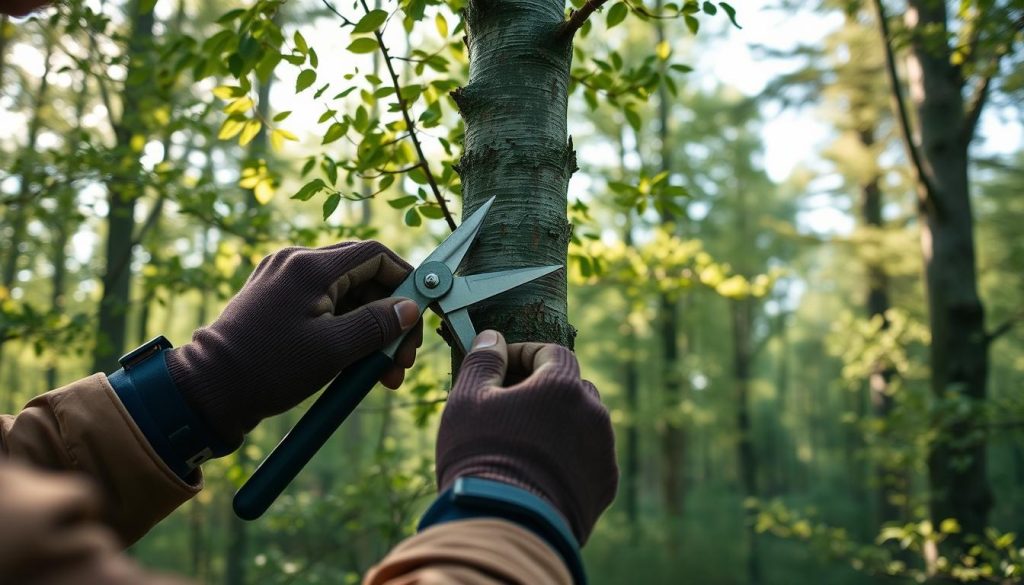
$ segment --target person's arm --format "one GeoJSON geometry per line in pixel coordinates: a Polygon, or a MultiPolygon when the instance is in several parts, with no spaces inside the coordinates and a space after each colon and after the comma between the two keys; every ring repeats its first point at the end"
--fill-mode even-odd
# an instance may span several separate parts
{"type": "MultiPolygon", "coordinates": [[[[221,456],[234,450],[258,421],[291,408],[315,392],[346,366],[387,345],[419,322],[418,307],[411,301],[386,297],[412,268],[392,252],[377,242],[348,242],[318,249],[288,248],[265,258],[214,323],[195,332],[192,342],[175,349],[162,349],[144,359],[164,377],[132,378],[129,365],[109,377],[100,373],[33,399],[20,414],[0,416],[0,457],[56,471],[76,471],[96,482],[103,504],[103,519],[127,545],[134,541],[203,486],[199,467],[186,464],[196,440],[213,439],[221,456]],[[181,441],[181,435],[190,435],[191,442],[181,441]]],[[[386,386],[399,386],[422,338],[421,328],[411,331],[397,353],[394,366],[381,379],[386,386]]]]}
{"type": "Polygon", "coordinates": [[[365,577],[364,585],[404,585],[438,583],[490,584],[495,583],[581,585],[587,581],[578,553],[601,513],[609,506],[617,489],[618,475],[611,422],[594,385],[581,378],[576,358],[569,350],[555,345],[530,343],[507,346],[501,335],[489,330],[480,334],[461,368],[442,415],[437,444],[437,477],[441,494],[421,520],[419,533],[400,544],[365,577]]]}
{"type": "MultiPolygon", "coordinates": [[[[101,504],[97,518],[114,530],[123,545],[131,544],[148,531],[152,526],[201,489],[203,480],[198,473],[188,482],[175,475],[153,450],[120,402],[103,374],[97,374],[34,398],[18,415],[0,415],[0,453],[12,462],[53,471],[74,471],[90,478],[98,486],[97,495],[101,504]]],[[[9,533],[1,519],[2,533],[9,533]]]]}
{"type": "Polygon", "coordinates": [[[0,465],[0,583],[24,585],[187,585],[184,581],[146,572],[121,552],[121,541],[102,521],[103,498],[93,484],[66,473],[59,474],[44,472],[8,462],[0,465]]]}

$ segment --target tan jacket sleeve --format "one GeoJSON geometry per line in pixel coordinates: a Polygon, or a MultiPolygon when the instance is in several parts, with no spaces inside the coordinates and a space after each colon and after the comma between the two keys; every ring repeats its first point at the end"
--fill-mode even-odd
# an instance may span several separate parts
{"type": "Polygon", "coordinates": [[[562,560],[553,549],[532,533],[508,521],[476,519],[439,524],[407,539],[394,548],[385,558],[366,575],[362,585],[494,585],[510,583],[520,585],[572,585],[572,578],[562,560]]]}
{"type": "MultiPolygon", "coordinates": [[[[19,415],[0,415],[0,459],[4,455],[11,461],[55,471],[75,471],[85,475],[97,484],[101,510],[99,518],[112,529],[124,546],[135,542],[154,525],[201,489],[203,477],[197,471],[193,484],[182,481],[160,459],[130,417],[103,374],[97,374],[34,398],[19,415]]],[[[0,527],[6,524],[0,518],[0,527]]]]}
{"type": "Polygon", "coordinates": [[[0,583],[24,585],[186,585],[182,581],[145,572],[121,551],[121,544],[113,531],[100,522],[103,503],[97,486],[83,478],[67,473],[46,473],[8,462],[0,462],[0,579],[0,583]]]}

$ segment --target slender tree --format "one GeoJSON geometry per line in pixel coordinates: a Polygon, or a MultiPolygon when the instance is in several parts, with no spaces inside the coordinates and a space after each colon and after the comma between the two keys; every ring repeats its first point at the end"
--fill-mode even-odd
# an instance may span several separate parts
{"type": "Polygon", "coordinates": [[[880,27],[895,110],[916,183],[931,337],[931,389],[939,405],[936,421],[938,437],[933,443],[928,458],[931,518],[935,524],[950,517],[959,521],[964,530],[945,541],[955,547],[963,544],[966,535],[982,535],[993,503],[987,473],[985,432],[977,427],[987,395],[988,348],[993,338],[986,328],[983,304],[978,293],[973,217],[969,179],[969,148],[1003,60],[1014,50],[1024,28],[1024,13],[1013,2],[967,3],[959,13],[961,21],[951,28],[947,2],[927,0],[909,0],[903,23],[910,43],[906,53],[912,123],[896,68],[894,42],[882,0],[873,0],[880,27]]]}
{"type": "Polygon", "coordinates": [[[97,343],[94,350],[92,370],[97,371],[108,371],[116,368],[116,359],[126,348],[127,310],[129,306],[131,281],[131,259],[137,236],[135,232],[135,211],[137,199],[143,194],[143,186],[140,181],[139,153],[147,135],[145,116],[146,101],[152,88],[149,83],[153,70],[153,56],[152,45],[155,20],[151,5],[143,0],[131,0],[129,11],[130,32],[126,49],[129,61],[121,102],[121,113],[114,125],[115,141],[113,167],[107,186],[108,196],[107,230],[104,259],[104,271],[101,279],[103,290],[99,306],[97,343]]]}

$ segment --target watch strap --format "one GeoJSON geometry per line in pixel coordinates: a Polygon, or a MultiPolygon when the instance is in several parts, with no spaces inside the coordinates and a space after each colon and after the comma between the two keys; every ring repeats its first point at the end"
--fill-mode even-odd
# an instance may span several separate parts
{"type": "Polygon", "coordinates": [[[172,347],[166,337],[160,336],[140,346],[120,359],[121,369],[107,377],[111,385],[140,430],[163,461],[183,480],[205,461],[228,454],[233,450],[221,442],[207,425],[191,409],[178,389],[168,370],[165,353],[172,347]]]}
{"type": "Polygon", "coordinates": [[[541,538],[558,553],[565,563],[576,585],[586,585],[587,580],[581,558],[579,545],[566,523],[551,505],[532,493],[507,483],[475,477],[458,477],[447,491],[439,495],[420,520],[417,531],[421,531],[431,526],[452,521],[483,518],[498,518],[510,521],[530,531],[541,538]]]}

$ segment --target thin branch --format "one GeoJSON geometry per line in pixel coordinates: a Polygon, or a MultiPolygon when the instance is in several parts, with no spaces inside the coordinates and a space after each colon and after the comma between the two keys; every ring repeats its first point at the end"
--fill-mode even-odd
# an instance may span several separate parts
{"type": "MultiPolygon", "coordinates": [[[[448,225],[453,232],[457,225],[438,187],[437,182],[430,168],[417,135],[415,124],[409,111],[409,105],[401,94],[401,88],[398,76],[394,68],[393,61],[385,44],[381,31],[377,29],[374,33],[388,70],[399,106],[421,165],[429,185],[448,225]]],[[[365,11],[369,13],[370,9],[365,0],[359,0],[365,11]]]]}
{"type": "MultiPolygon", "coordinates": [[[[991,89],[991,83],[994,76],[998,73],[1001,60],[1010,50],[1013,44],[1012,37],[1002,49],[992,56],[988,70],[977,84],[969,103],[962,132],[962,139],[965,143],[969,142],[974,135],[977,125],[991,89]]],[[[1024,16],[1020,16],[1014,23],[1013,27],[1016,32],[1024,31],[1024,16]]],[[[969,56],[973,57],[976,50],[977,39],[972,39],[973,46],[969,56]]]]}
{"type": "Polygon", "coordinates": [[[961,140],[966,143],[970,141],[974,134],[989,93],[992,79],[998,68],[999,57],[995,57],[992,64],[993,70],[982,78],[978,84],[970,99],[962,130],[961,140]]]}
{"type": "Polygon", "coordinates": [[[893,99],[893,108],[897,117],[905,148],[918,180],[924,187],[925,194],[919,196],[923,203],[934,202],[932,185],[924,168],[917,146],[914,141],[901,84],[898,76],[888,23],[882,0],[872,0],[882,38],[887,72],[893,99]]]}
{"type": "Polygon", "coordinates": [[[353,26],[356,24],[350,20],[342,14],[327,0],[322,0],[322,2],[327,8],[331,12],[343,21],[343,26],[353,26]]]}
{"type": "Polygon", "coordinates": [[[990,344],[1011,331],[1018,322],[1024,320],[1024,311],[1009,318],[995,328],[985,336],[986,343],[990,344]]]}
{"type": "Polygon", "coordinates": [[[378,174],[359,174],[360,177],[364,179],[374,179],[379,178],[385,175],[396,174],[405,174],[423,166],[422,161],[409,166],[398,169],[375,169],[378,174]]]}
{"type": "Polygon", "coordinates": [[[447,397],[430,400],[392,404],[380,407],[366,406],[359,408],[360,412],[380,412],[391,411],[399,409],[410,408],[424,406],[430,406],[447,402],[447,397]]]}
{"type": "Polygon", "coordinates": [[[557,33],[558,38],[565,39],[571,38],[583,25],[590,16],[604,4],[608,0],[589,0],[577,11],[573,11],[570,15],[569,19],[560,26],[557,33]]]}

